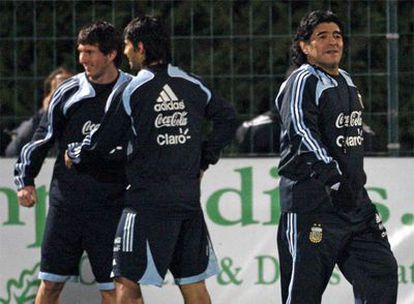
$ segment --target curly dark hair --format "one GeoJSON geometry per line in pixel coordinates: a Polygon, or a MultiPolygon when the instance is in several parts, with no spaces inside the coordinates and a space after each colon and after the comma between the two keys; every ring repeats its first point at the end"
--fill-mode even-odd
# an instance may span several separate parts
{"type": "Polygon", "coordinates": [[[171,63],[170,37],[160,19],[160,18],[152,16],[141,16],[134,19],[128,24],[124,30],[124,39],[131,41],[135,50],[138,46],[138,42],[142,42],[145,48],[145,59],[143,63],[145,67],[153,62],[159,61],[163,63],[171,63]]]}
{"type": "Polygon", "coordinates": [[[300,47],[299,42],[304,41],[308,42],[316,26],[322,23],[333,23],[337,24],[343,35],[344,31],[344,25],[337,16],[334,12],[328,10],[326,11],[317,10],[311,12],[307,14],[302,18],[298,27],[290,49],[291,57],[291,68],[299,68],[302,64],[307,63],[307,58],[300,47]]]}
{"type": "Polygon", "coordinates": [[[81,28],[78,35],[77,40],[77,45],[82,44],[96,45],[103,54],[107,55],[113,51],[117,51],[117,55],[113,62],[118,69],[120,66],[122,61],[123,47],[123,42],[121,36],[112,24],[106,21],[97,21],[86,25],[81,28]]]}

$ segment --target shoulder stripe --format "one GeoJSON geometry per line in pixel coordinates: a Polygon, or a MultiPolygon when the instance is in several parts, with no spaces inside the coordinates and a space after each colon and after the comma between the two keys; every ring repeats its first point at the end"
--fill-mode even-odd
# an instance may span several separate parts
{"type": "Polygon", "coordinates": [[[348,73],[348,72],[344,71],[346,70],[339,69],[340,74],[344,77],[348,85],[348,86],[355,87],[356,87],[348,73]]]}
{"type": "Polygon", "coordinates": [[[155,76],[153,73],[145,69],[144,69],[140,71],[136,77],[134,77],[125,89],[122,96],[123,105],[127,114],[131,115],[132,111],[130,101],[131,96],[138,88],[154,78],[155,76]]]}
{"type": "Polygon", "coordinates": [[[77,82],[79,86],[77,91],[73,94],[65,104],[63,109],[63,113],[65,116],[67,112],[72,105],[78,102],[83,99],[93,97],[97,94],[96,93],[92,86],[87,79],[86,75],[85,73],[82,73],[78,74],[73,77],[77,82]]]}
{"type": "Polygon", "coordinates": [[[105,107],[105,113],[107,112],[113,100],[115,95],[120,87],[123,86],[125,87],[125,84],[132,80],[133,76],[120,70],[119,71],[120,75],[112,90],[112,91],[108,97],[107,100],[105,107]]]}
{"type": "Polygon", "coordinates": [[[288,80],[285,80],[281,85],[279,89],[279,91],[275,99],[275,105],[277,110],[280,110],[279,105],[279,98],[284,90],[288,80]]]}
{"type": "Polygon", "coordinates": [[[210,100],[212,95],[211,91],[198,79],[194,77],[183,71],[177,67],[170,65],[168,65],[168,72],[169,76],[174,77],[182,78],[188,81],[198,85],[207,95],[207,102],[208,104],[210,100]]]}

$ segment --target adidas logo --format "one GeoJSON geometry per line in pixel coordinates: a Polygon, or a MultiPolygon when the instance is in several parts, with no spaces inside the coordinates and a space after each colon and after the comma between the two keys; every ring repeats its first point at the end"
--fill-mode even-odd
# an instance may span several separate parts
{"type": "Polygon", "coordinates": [[[178,99],[177,97],[168,84],[165,84],[163,87],[157,100],[157,102],[172,101],[178,101],[178,99]]]}
{"type": "Polygon", "coordinates": [[[185,105],[183,100],[180,101],[167,83],[166,85],[164,85],[157,99],[157,103],[154,105],[154,109],[156,112],[167,111],[177,110],[181,110],[185,109],[185,105]]]}

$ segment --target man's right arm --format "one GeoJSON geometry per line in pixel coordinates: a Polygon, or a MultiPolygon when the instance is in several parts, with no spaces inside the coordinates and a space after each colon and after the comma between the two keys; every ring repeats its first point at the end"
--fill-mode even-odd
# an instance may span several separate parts
{"type": "MultiPolygon", "coordinates": [[[[278,95],[276,101],[279,111],[283,127],[289,140],[289,152],[303,164],[302,169],[314,177],[319,179],[322,183],[331,186],[340,181],[342,174],[337,163],[330,154],[328,149],[322,140],[319,125],[320,115],[318,106],[315,99],[316,82],[309,73],[303,72],[290,79],[288,84],[281,86],[282,94],[278,95]]],[[[285,165],[288,166],[290,162],[285,165]]]]}
{"type": "Polygon", "coordinates": [[[22,147],[18,160],[15,166],[14,175],[14,180],[18,190],[22,189],[28,186],[34,186],[34,180],[40,170],[48,151],[53,145],[55,139],[59,137],[63,128],[63,115],[61,109],[61,104],[63,101],[63,95],[71,87],[65,86],[59,88],[55,93],[47,112],[45,112],[38,127],[33,136],[31,141],[22,147]]]}

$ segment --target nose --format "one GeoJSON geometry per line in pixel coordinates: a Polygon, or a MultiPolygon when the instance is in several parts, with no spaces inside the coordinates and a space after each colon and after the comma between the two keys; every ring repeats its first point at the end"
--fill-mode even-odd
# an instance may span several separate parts
{"type": "Polygon", "coordinates": [[[332,44],[337,44],[337,40],[333,35],[329,35],[329,43],[332,44]]]}
{"type": "Polygon", "coordinates": [[[82,53],[79,53],[79,63],[84,64],[87,62],[87,57],[84,53],[80,52],[82,53]]]}

